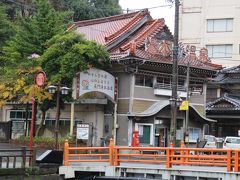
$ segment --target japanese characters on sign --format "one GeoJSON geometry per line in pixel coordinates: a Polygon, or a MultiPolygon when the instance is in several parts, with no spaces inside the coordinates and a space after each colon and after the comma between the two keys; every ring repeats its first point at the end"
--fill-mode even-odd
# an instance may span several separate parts
{"type": "Polygon", "coordinates": [[[77,124],[77,139],[86,140],[88,140],[89,136],[89,124],[77,124]]]}
{"type": "Polygon", "coordinates": [[[115,77],[113,76],[109,73],[105,71],[97,69],[92,68],[88,70],[88,71],[80,73],[79,84],[80,84],[79,91],[79,96],[80,96],[86,93],[95,91],[104,93],[105,94],[112,98],[113,100],[115,99],[114,95],[115,87],[115,77]]]}

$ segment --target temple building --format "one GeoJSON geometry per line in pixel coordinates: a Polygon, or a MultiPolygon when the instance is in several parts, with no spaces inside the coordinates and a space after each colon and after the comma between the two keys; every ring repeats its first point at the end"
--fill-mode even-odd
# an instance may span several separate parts
{"type": "MultiPolygon", "coordinates": [[[[97,19],[76,22],[68,29],[84,35],[87,40],[93,40],[105,46],[110,54],[111,67],[107,69],[99,70],[93,67],[86,72],[81,72],[74,78],[73,91],[74,103],[66,104],[66,108],[61,113],[60,121],[61,135],[66,136],[70,129],[70,136],[75,131],[76,125],[80,123],[89,124],[90,129],[88,138],[91,145],[100,145],[102,138],[108,139],[114,137],[117,145],[131,145],[133,132],[138,131],[140,139],[140,146],[167,146],[169,143],[169,139],[171,119],[171,107],[170,102],[172,94],[172,71],[173,59],[172,54],[173,36],[163,19],[153,19],[147,9],[142,11],[97,19]],[[88,90],[91,86],[90,82],[102,82],[102,85],[96,85],[95,94],[90,96],[82,95],[83,91],[88,90]],[[87,80],[87,75],[96,79],[87,80]],[[117,80],[114,85],[114,77],[117,80]],[[113,95],[113,87],[115,91],[113,95]]],[[[215,122],[214,118],[207,118],[205,114],[205,109],[208,81],[216,76],[217,72],[222,69],[221,65],[214,64],[209,61],[207,49],[202,48],[200,53],[196,53],[196,47],[190,45],[179,48],[178,67],[178,96],[179,104],[189,96],[189,121],[188,126],[189,138],[188,143],[196,143],[197,139],[202,137],[205,132],[205,127],[215,122]],[[188,68],[188,63],[190,76],[189,85],[186,79],[188,68]],[[187,87],[189,87],[189,92],[187,95],[187,87]]],[[[186,122],[186,111],[177,111],[177,140],[182,141],[186,122]]],[[[53,127],[55,114],[55,109],[48,112],[45,122],[45,131],[42,135],[48,135],[53,127]]],[[[8,115],[14,110],[7,106],[8,112],[3,112],[5,119],[15,121],[8,115]]]]}
{"type": "MultiPolygon", "coordinates": [[[[173,36],[165,23],[164,19],[152,19],[147,9],[143,11],[99,19],[76,22],[71,28],[84,35],[89,40],[94,40],[99,43],[106,46],[110,54],[112,68],[105,70],[118,78],[117,121],[115,125],[117,128],[117,144],[122,145],[131,145],[133,131],[138,130],[140,138],[140,145],[165,146],[169,143],[169,138],[171,118],[171,111],[170,104],[172,84],[172,52],[173,36]]],[[[213,64],[209,61],[206,48],[202,48],[198,56],[196,53],[196,46],[188,46],[181,49],[178,62],[178,71],[179,75],[178,80],[178,95],[180,100],[185,100],[187,96],[186,84],[187,64],[190,63],[190,72],[189,93],[190,97],[189,122],[189,143],[195,143],[197,139],[202,137],[205,125],[216,121],[205,116],[206,91],[208,79],[215,77],[216,72],[223,67],[219,65],[213,64]]],[[[185,125],[186,115],[186,111],[178,111],[177,122],[177,140],[183,139],[183,129],[185,125]]],[[[113,127],[113,117],[105,108],[103,127],[113,127]]],[[[103,136],[111,136],[111,131],[106,131],[103,128],[103,136]]]]}

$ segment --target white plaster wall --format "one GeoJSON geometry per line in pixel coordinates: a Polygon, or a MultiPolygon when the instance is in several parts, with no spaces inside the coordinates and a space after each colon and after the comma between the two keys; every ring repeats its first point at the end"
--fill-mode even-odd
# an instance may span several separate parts
{"type": "MultiPolygon", "coordinates": [[[[85,105],[75,104],[74,115],[74,120],[78,120],[83,122],[84,123],[89,123],[93,125],[93,138],[92,140],[94,145],[100,145],[100,138],[104,137],[103,136],[104,122],[104,106],[102,105],[85,105]]],[[[60,119],[66,119],[70,120],[70,108],[71,108],[70,104],[66,104],[68,105],[65,105],[65,109],[61,110],[60,119]]],[[[47,113],[47,119],[55,119],[56,108],[55,110],[55,108],[50,110],[47,113]]]]}
{"type": "Polygon", "coordinates": [[[202,47],[207,45],[224,44],[233,44],[233,54],[232,58],[226,58],[212,59],[212,62],[215,63],[220,64],[227,67],[239,65],[240,63],[240,54],[239,50],[240,38],[240,0],[227,0],[229,1],[223,0],[182,0],[180,11],[180,26],[179,30],[180,30],[179,38],[183,43],[196,45],[198,50],[202,47]],[[223,18],[233,18],[233,32],[223,32],[207,33],[207,19],[220,19],[223,18]]]}

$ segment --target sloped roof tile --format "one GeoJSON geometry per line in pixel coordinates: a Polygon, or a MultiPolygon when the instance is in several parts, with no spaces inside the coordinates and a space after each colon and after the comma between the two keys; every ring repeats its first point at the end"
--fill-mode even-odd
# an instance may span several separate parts
{"type": "MultiPolygon", "coordinates": [[[[157,42],[157,46],[154,51],[148,52],[144,47],[147,38],[156,38],[155,36],[162,31],[166,32],[169,36],[173,36],[165,24],[164,19],[159,19],[153,20],[149,14],[148,10],[143,10],[135,13],[123,14],[115,16],[97,19],[92,20],[82,21],[76,22],[72,28],[76,28],[78,33],[85,34],[86,39],[95,41],[110,48],[109,52],[112,60],[116,60],[128,57],[129,56],[133,56],[151,61],[159,62],[172,63],[172,58],[169,53],[155,53],[160,50],[159,46],[159,42],[157,42]],[[146,21],[142,21],[143,18],[146,21]]],[[[213,64],[207,61],[202,61],[197,57],[193,54],[189,54],[189,56],[179,59],[179,65],[187,65],[188,62],[190,62],[190,66],[210,70],[218,70],[222,69],[222,65],[213,64]]],[[[169,50],[169,48],[165,48],[165,50],[169,50]]]]}

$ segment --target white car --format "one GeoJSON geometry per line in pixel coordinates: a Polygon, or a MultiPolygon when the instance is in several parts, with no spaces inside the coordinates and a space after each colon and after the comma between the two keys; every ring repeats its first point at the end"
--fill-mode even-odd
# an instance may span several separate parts
{"type": "Polygon", "coordinates": [[[240,149],[240,137],[233,137],[230,136],[226,137],[224,141],[223,148],[232,149],[240,149]]]}
{"type": "Polygon", "coordinates": [[[217,140],[215,136],[209,135],[205,135],[204,138],[207,142],[206,141],[206,146],[205,144],[204,148],[217,148],[217,143],[216,145],[217,141],[217,140]]]}

